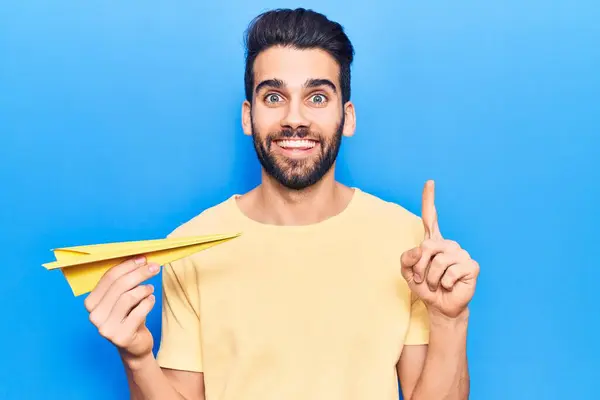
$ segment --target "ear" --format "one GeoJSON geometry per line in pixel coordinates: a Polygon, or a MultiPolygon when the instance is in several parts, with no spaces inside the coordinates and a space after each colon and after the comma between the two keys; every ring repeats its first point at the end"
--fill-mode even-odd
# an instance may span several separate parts
{"type": "Polygon", "coordinates": [[[343,135],[347,137],[353,136],[355,131],[356,125],[356,119],[355,110],[354,106],[352,102],[348,101],[344,106],[345,121],[343,129],[343,135]]]}
{"type": "Polygon", "coordinates": [[[251,103],[246,100],[245,100],[242,105],[242,126],[244,134],[250,136],[252,135],[252,126],[251,107],[251,103]]]}

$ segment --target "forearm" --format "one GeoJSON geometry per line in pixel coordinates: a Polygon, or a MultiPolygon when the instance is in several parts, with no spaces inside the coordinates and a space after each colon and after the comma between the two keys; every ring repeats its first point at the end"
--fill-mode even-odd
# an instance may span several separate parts
{"type": "Polygon", "coordinates": [[[163,372],[155,358],[151,355],[143,359],[132,361],[122,357],[122,359],[126,374],[132,400],[186,400],[173,386],[163,372]]]}
{"type": "Polygon", "coordinates": [[[468,309],[465,314],[454,320],[434,315],[430,315],[430,337],[426,360],[421,374],[410,400],[464,400],[469,399],[470,381],[466,351],[468,316],[468,309]]]}

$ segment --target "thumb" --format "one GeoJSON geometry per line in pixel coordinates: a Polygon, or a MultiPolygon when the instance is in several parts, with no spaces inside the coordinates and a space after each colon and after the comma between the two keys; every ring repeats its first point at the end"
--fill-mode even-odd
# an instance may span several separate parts
{"type": "Polygon", "coordinates": [[[407,282],[412,282],[414,274],[413,268],[421,258],[422,252],[421,247],[415,247],[403,253],[401,257],[401,271],[402,275],[407,282]]]}

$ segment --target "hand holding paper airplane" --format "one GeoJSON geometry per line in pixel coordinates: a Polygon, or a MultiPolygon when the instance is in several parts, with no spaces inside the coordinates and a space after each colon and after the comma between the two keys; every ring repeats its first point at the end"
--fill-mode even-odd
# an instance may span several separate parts
{"type": "Polygon", "coordinates": [[[128,260],[110,269],[100,280],[95,288],[85,300],[85,306],[89,313],[89,319],[103,337],[116,346],[124,360],[129,363],[133,362],[151,354],[154,342],[152,335],[146,325],[147,316],[155,304],[154,287],[150,285],[141,285],[144,281],[158,274],[160,267],[157,263],[147,263],[146,257],[139,256],[133,259],[128,260]]]}
{"type": "Polygon", "coordinates": [[[231,235],[215,235],[103,244],[62,248],[54,250],[57,261],[43,265],[48,269],[61,269],[75,296],[92,291],[83,303],[90,314],[90,321],[97,327],[100,334],[116,346],[124,359],[130,363],[152,353],[153,338],[145,323],[148,314],[155,304],[152,285],[142,285],[143,282],[158,274],[160,266],[233,239],[240,234],[231,235]]]}
{"type": "Polygon", "coordinates": [[[479,266],[458,243],[443,238],[438,225],[438,217],[434,202],[434,181],[428,181],[425,185],[422,197],[422,221],[424,225],[425,233],[424,241],[417,247],[410,249],[401,255],[401,271],[410,288],[426,305],[429,311],[453,318],[458,316],[465,311],[474,294],[477,279],[479,272],[479,266]]]}

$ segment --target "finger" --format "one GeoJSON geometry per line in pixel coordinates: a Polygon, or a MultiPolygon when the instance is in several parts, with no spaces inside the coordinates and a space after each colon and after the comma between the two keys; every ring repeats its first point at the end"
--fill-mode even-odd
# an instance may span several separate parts
{"type": "Polygon", "coordinates": [[[440,243],[437,243],[431,239],[426,239],[421,245],[421,256],[419,260],[413,267],[414,278],[415,282],[419,284],[423,282],[426,276],[428,268],[432,258],[437,254],[443,251],[443,248],[440,243]]]}
{"type": "Polygon", "coordinates": [[[126,292],[121,295],[110,313],[109,320],[114,319],[116,322],[121,323],[126,319],[129,314],[142,300],[146,298],[154,292],[154,286],[149,284],[150,285],[140,285],[126,292]]]}
{"type": "Polygon", "coordinates": [[[421,257],[421,253],[422,253],[421,247],[415,247],[405,252],[404,252],[401,257],[401,264],[403,268],[411,268],[418,262],[421,257]]]}
{"type": "Polygon", "coordinates": [[[155,297],[153,294],[149,294],[141,299],[132,309],[128,316],[123,320],[118,318],[112,314],[105,324],[99,328],[99,333],[105,338],[115,345],[120,348],[125,348],[135,336],[136,333],[140,325],[143,324],[148,313],[152,308],[155,302],[155,297]],[[133,320],[140,322],[138,323],[127,323],[127,319],[133,314],[133,320]],[[138,313],[144,315],[135,315],[136,309],[138,313]]]}
{"type": "Polygon", "coordinates": [[[123,329],[128,332],[134,332],[144,323],[149,313],[152,309],[155,303],[156,299],[153,293],[142,300],[128,315],[123,323],[123,329]]]}
{"type": "Polygon", "coordinates": [[[150,263],[139,267],[122,276],[112,283],[108,290],[97,306],[90,314],[90,319],[95,326],[100,326],[105,322],[121,295],[127,292],[158,273],[160,269],[158,265],[154,263],[150,263]]]}
{"type": "Polygon", "coordinates": [[[425,237],[428,238],[440,239],[442,238],[440,230],[439,231],[437,212],[435,206],[435,185],[433,179],[426,182],[423,190],[422,199],[422,219],[425,230],[425,237]]]}
{"type": "Polygon", "coordinates": [[[432,260],[428,269],[426,277],[426,281],[430,291],[436,291],[439,286],[441,278],[449,267],[459,262],[458,252],[440,252],[434,256],[432,260]]]}
{"type": "Polygon", "coordinates": [[[107,291],[111,286],[113,282],[122,276],[136,269],[137,268],[146,264],[146,258],[143,256],[139,256],[128,260],[108,270],[101,278],[96,286],[86,298],[84,302],[86,309],[90,312],[95,309],[100,301],[105,295],[107,291]]]}
{"type": "Polygon", "coordinates": [[[466,281],[475,278],[478,272],[478,267],[477,263],[473,261],[463,263],[455,264],[446,269],[446,270],[440,281],[441,286],[446,290],[451,291],[455,286],[455,285],[461,281],[466,281]]]}
{"type": "Polygon", "coordinates": [[[456,242],[448,240],[442,240],[426,239],[421,244],[422,254],[420,260],[413,266],[414,278],[415,282],[422,283],[428,274],[429,269],[432,258],[438,254],[444,252],[452,253],[460,250],[460,246],[456,242]]]}
{"type": "Polygon", "coordinates": [[[410,283],[413,279],[413,274],[414,276],[413,269],[414,265],[420,260],[422,253],[421,247],[415,247],[403,253],[401,257],[401,272],[403,277],[410,283]]]}

